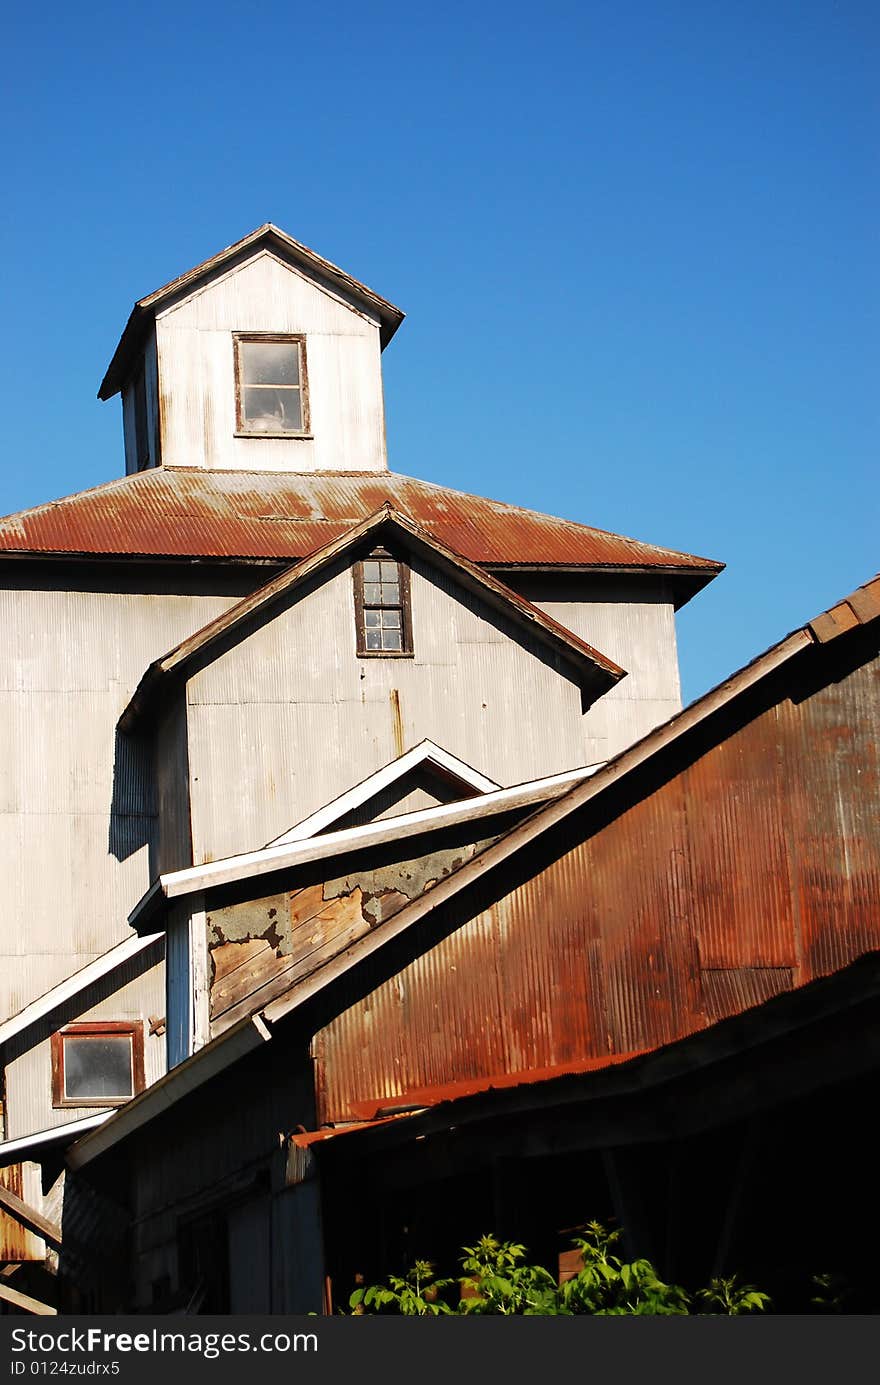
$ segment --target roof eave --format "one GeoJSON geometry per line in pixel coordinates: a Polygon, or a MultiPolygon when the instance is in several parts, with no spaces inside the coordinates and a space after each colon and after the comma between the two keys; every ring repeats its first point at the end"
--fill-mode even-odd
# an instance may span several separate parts
{"type": "Polygon", "coordinates": [[[265,223],[254,231],[135,303],[98,392],[98,399],[108,400],[122,389],[129,375],[131,362],[159,308],[190,292],[201,282],[224,270],[238,258],[244,259],[260,244],[270,245],[295,263],[326,279],[337,288],[360,301],[378,320],[382,350],[387,346],[404,319],[404,312],[339,267],[296,240],[272,223],[265,223]]]}
{"type": "Polygon", "coordinates": [[[473,562],[453,552],[408,517],[386,505],[352,529],[290,567],[149,666],[120,717],[117,729],[130,735],[147,712],[160,685],[197,654],[203,652],[243,624],[257,609],[268,608],[301,582],[329,567],[340,555],[349,550],[355,552],[367,541],[374,542],[386,529],[403,536],[405,542],[427,554],[429,561],[454,573],[457,581],[477,592],[482,599],[533,630],[536,637],[553,651],[592,702],[626,676],[625,670],[473,562]]]}

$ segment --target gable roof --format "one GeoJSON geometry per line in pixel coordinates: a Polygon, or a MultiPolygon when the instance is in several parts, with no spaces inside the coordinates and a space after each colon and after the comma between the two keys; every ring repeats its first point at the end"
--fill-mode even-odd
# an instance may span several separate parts
{"type": "Polygon", "coordinates": [[[88,987],[138,955],[164,939],[164,932],[156,932],[141,936],[127,938],[51,988],[8,1019],[0,1023],[0,1048],[13,1038],[50,1014],[64,1003],[78,995],[88,987]]]}
{"type": "Polygon", "coordinates": [[[136,302],[98,392],[99,399],[107,400],[117,393],[127,381],[133,359],[138,353],[157,312],[239,262],[243,262],[262,249],[269,250],[286,262],[358,302],[379,321],[381,345],[386,346],[404,318],[403,312],[360,282],[271,223],[265,223],[238,241],[136,302]]]}
{"type": "Polygon", "coordinates": [[[261,1015],[272,1025],[469,885],[484,878],[542,834],[548,832],[588,802],[611,790],[653,757],[706,722],[709,717],[732,704],[807,648],[825,645],[850,631],[880,618],[880,574],[829,609],[789,635],[712,690],[599,768],[593,775],[510,829],[508,833],[359,940],[290,992],[267,1005],[261,1015]]]}
{"type": "Polygon", "coordinates": [[[431,769],[441,778],[459,789],[459,798],[476,796],[501,788],[498,784],[426,738],[416,746],[387,764],[268,843],[269,847],[283,845],[307,839],[325,831],[333,824],[368,802],[384,790],[421,767],[431,769]]]}
{"type": "Polygon", "coordinates": [[[625,676],[624,670],[504,584],[436,540],[406,516],[386,506],[341,537],[329,543],[230,608],[149,667],[119,720],[119,730],[130,732],[168,676],[182,673],[187,665],[222,638],[241,628],[255,613],[266,610],[310,578],[327,569],[337,557],[365,542],[397,541],[427,556],[429,560],[522,628],[526,628],[568,666],[578,684],[596,698],[625,676]]]}
{"type": "Polygon", "coordinates": [[[572,787],[597,772],[601,766],[590,765],[509,787],[490,791],[455,802],[419,810],[336,831],[321,832],[308,838],[276,842],[260,849],[159,875],[128,916],[129,922],[135,928],[150,926],[163,900],[182,898],[221,886],[256,879],[307,863],[334,857],[488,819],[540,804],[564,794],[572,787]]]}
{"type": "MultiPolygon", "coordinates": [[[[541,833],[548,830],[592,798],[600,795],[675,741],[736,700],[806,649],[827,644],[843,635],[880,618],[880,574],[791,634],[601,768],[589,779],[513,828],[508,834],[340,954],[257,1013],[237,1022],[159,1081],[164,1090],[149,1089],[112,1115],[101,1130],[92,1132],[74,1146],[68,1161],[76,1169],[98,1157],[188,1092],[234,1062],[244,1052],[272,1036],[273,1026],[477,878],[482,878],[541,833]]],[[[739,1015],[670,1046],[654,1050],[647,1060],[665,1063],[664,1054],[697,1051],[707,1037],[736,1035],[744,1019],[739,1015]]],[[[796,991],[768,1002],[750,1015],[787,1016],[790,1007],[801,1007],[808,987],[799,987],[796,991]]],[[[876,953],[858,960],[841,975],[865,976],[876,990],[876,953]]],[[[813,981],[810,995],[834,981],[813,981]]],[[[572,1083],[578,1079],[567,1077],[553,1080],[572,1083]]]]}
{"type": "Polygon", "coordinates": [[[223,562],[270,562],[288,565],[346,533],[385,504],[412,517],[425,532],[482,568],[520,570],[555,569],[666,576],[677,604],[683,604],[722,570],[721,563],[392,472],[324,472],[306,473],[215,471],[161,467],[122,478],[0,519],[0,553],[23,556],[161,559],[211,559],[223,562]]]}

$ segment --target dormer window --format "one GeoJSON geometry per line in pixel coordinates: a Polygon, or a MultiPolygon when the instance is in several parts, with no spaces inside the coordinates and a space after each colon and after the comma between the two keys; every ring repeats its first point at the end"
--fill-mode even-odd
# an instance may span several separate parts
{"type": "Polygon", "coordinates": [[[408,569],[383,548],[377,548],[354,566],[354,582],[358,656],[390,656],[411,655],[413,651],[408,569]]]}
{"type": "Polygon", "coordinates": [[[236,429],[238,435],[287,437],[309,435],[309,416],[305,340],[302,335],[238,334],[234,338],[235,353],[236,429]]]}

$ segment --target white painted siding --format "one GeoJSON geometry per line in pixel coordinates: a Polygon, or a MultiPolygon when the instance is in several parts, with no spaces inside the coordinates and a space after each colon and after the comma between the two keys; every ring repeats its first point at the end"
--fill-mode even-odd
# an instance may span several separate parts
{"type": "Polygon", "coordinates": [[[378,323],[264,250],[156,317],[162,421],[162,461],[165,466],[268,471],[379,470],[387,469],[378,323]],[[312,438],[236,438],[233,332],[305,333],[312,438]]]}
{"type": "Polygon", "coordinates": [[[428,737],[504,786],[571,768],[585,761],[581,694],[542,644],[418,560],[411,572],[414,659],[359,659],[356,654],[351,571],[345,566],[193,675],[187,687],[194,863],[258,847],[401,753],[395,742],[391,692],[398,692],[406,750],[428,737]]]}
{"type": "Polygon", "coordinates": [[[7,1018],[74,971],[130,935],[126,915],[149,884],[155,869],[156,803],[147,763],[116,743],[115,723],[148,664],[232,604],[235,595],[15,589],[0,589],[0,865],[4,886],[0,910],[0,1019],[7,1018]]]}
{"type": "Polygon", "coordinates": [[[155,965],[138,976],[138,958],[120,968],[119,977],[121,983],[115,991],[92,1003],[92,994],[100,991],[100,982],[84,993],[80,1008],[68,1003],[63,1012],[48,1018],[21,1039],[23,1051],[6,1064],[7,1138],[13,1139],[39,1130],[50,1129],[101,1111],[107,1107],[80,1107],[52,1108],[51,1033],[67,1023],[89,1020],[144,1021],[144,1073],[147,1086],[157,1080],[165,1071],[165,1036],[149,1034],[148,1014],[165,1015],[164,964],[155,965]]]}
{"type": "Polygon", "coordinates": [[[584,718],[585,752],[588,762],[609,759],[682,709],[673,601],[661,580],[631,578],[537,574],[504,575],[504,579],[536,605],[627,670],[627,676],[593,706],[584,718]]]}

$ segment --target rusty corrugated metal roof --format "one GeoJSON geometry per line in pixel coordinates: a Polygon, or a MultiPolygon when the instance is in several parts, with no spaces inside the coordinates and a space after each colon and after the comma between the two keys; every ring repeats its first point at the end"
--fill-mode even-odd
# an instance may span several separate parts
{"type": "MultiPolygon", "coordinates": [[[[474,858],[390,920],[398,939],[416,918],[430,914],[440,939],[387,979],[375,968],[376,986],[359,985],[317,1041],[322,1061],[319,1117],[324,1123],[347,1120],[404,1103],[430,1104],[432,1091],[498,1074],[561,1069],[569,1063],[659,1047],[838,969],[880,946],[880,872],[877,867],[880,775],[877,644],[867,627],[880,620],[880,579],[872,580],[723,686],[724,697],[711,694],[474,858]],[[513,886],[501,894],[489,871],[524,847],[533,850],[512,872],[513,886]],[[606,822],[599,799],[615,781],[618,793],[606,822]],[[597,815],[577,820],[572,809],[596,799],[597,815]],[[655,758],[678,740],[677,760],[658,765],[655,758]],[[705,737],[688,748],[684,733],[702,724],[705,737]],[[657,773],[625,775],[653,757],[657,773]],[[855,653],[836,639],[849,633],[862,641],[855,653]],[[466,882],[472,889],[464,906],[452,902],[466,882]],[[772,673],[777,681],[758,697],[751,694],[772,673]],[[539,843],[552,826],[558,835],[539,843]]],[[[264,1011],[270,1023],[284,1017],[283,998],[264,1011]]]]}
{"type": "Polygon", "coordinates": [[[688,596],[711,580],[724,564],[391,472],[260,473],[159,468],[127,477],[0,519],[0,553],[205,558],[290,562],[310,554],[389,503],[458,554],[484,567],[554,567],[667,572],[688,582],[688,596]]]}
{"type": "Polygon", "coordinates": [[[184,668],[194,658],[203,654],[213,643],[250,620],[252,616],[327,568],[339,555],[369,536],[371,546],[377,541],[391,544],[402,541],[425,553],[464,586],[478,594],[485,601],[498,608],[517,626],[524,627],[575,672],[583,689],[589,688],[593,698],[608,690],[626,674],[621,667],[497,579],[461,557],[402,514],[387,505],[338,539],[324,545],[308,558],[292,566],[200,629],[149,667],[118,723],[121,730],[129,730],[139,714],[152,700],[162,680],[184,668]]]}

